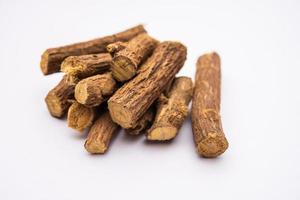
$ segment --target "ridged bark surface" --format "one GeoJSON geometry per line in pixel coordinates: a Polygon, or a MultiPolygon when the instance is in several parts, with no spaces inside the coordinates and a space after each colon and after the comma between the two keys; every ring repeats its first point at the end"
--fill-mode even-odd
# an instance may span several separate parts
{"type": "Polygon", "coordinates": [[[42,55],[40,66],[42,71],[44,75],[46,75],[60,71],[60,66],[64,59],[69,56],[74,56],[90,54],[101,53],[107,52],[106,47],[109,44],[119,41],[128,41],[139,34],[147,32],[142,25],[138,25],[119,33],[95,39],[88,41],[77,43],[59,47],[47,49],[42,55]]]}
{"type": "Polygon", "coordinates": [[[70,84],[67,80],[67,76],[64,76],[57,86],[56,86],[51,90],[48,93],[45,99],[46,104],[49,111],[52,116],[60,118],[61,117],[66,113],[70,105],[70,103],[68,100],[73,98],[75,85],[74,84],[70,84]]]}
{"type": "Polygon", "coordinates": [[[78,56],[71,56],[66,58],[62,63],[61,67],[61,71],[67,74],[68,76],[68,81],[75,84],[79,81],[84,78],[102,73],[109,70],[112,59],[111,55],[108,53],[102,53],[100,54],[93,54],[78,56]]]}
{"type": "Polygon", "coordinates": [[[176,136],[183,123],[185,119],[188,114],[188,105],[192,97],[193,93],[193,83],[191,79],[187,77],[179,77],[175,79],[169,92],[166,93],[166,96],[162,94],[157,103],[157,109],[154,123],[148,132],[147,139],[150,140],[164,141],[172,139],[176,136]]]}
{"type": "Polygon", "coordinates": [[[154,111],[152,105],[145,114],[139,119],[135,128],[133,128],[125,129],[125,132],[130,135],[137,135],[141,134],[147,130],[151,125],[154,119],[154,111]]]}
{"type": "Polygon", "coordinates": [[[115,123],[112,120],[110,116],[108,111],[104,113],[95,121],[90,130],[86,141],[84,146],[86,150],[90,153],[95,154],[101,154],[105,153],[109,146],[111,140],[113,136],[117,131],[119,126],[115,123]]]}
{"type": "Polygon", "coordinates": [[[135,37],[131,40],[128,43],[123,49],[121,45],[115,46],[115,49],[121,49],[114,54],[112,65],[112,72],[115,79],[119,81],[123,82],[130,79],[134,76],[136,75],[137,71],[138,68],[143,61],[148,57],[149,57],[158,43],[158,41],[151,37],[146,33],[144,33],[135,37]]]}
{"type": "Polygon", "coordinates": [[[75,90],[75,99],[80,103],[88,107],[94,107],[99,105],[107,99],[117,88],[116,82],[113,78],[111,73],[109,71],[108,73],[96,75],[82,80],[76,85],[75,90]]]}
{"type": "Polygon", "coordinates": [[[160,95],[164,91],[168,84],[182,67],[186,59],[187,50],[185,46],[177,42],[168,42],[161,42],[154,51],[153,53],[141,67],[137,76],[125,84],[118,90],[115,93],[108,101],[108,107],[113,120],[124,128],[133,128],[136,126],[137,122],[145,113],[152,104],[160,95]]]}
{"type": "Polygon", "coordinates": [[[195,87],[192,106],[192,127],[194,138],[196,145],[199,154],[205,157],[215,157],[223,153],[228,147],[228,143],[223,132],[220,114],[220,95],[221,79],[220,58],[217,53],[209,53],[211,54],[206,54],[200,57],[197,62],[197,67],[195,81],[195,87]]]}

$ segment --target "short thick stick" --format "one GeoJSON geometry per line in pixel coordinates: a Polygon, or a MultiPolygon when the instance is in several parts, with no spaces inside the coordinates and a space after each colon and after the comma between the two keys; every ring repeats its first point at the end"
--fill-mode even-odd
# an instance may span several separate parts
{"type": "Polygon", "coordinates": [[[154,111],[152,105],[145,114],[139,119],[135,128],[125,129],[125,132],[130,135],[137,135],[141,134],[148,129],[151,125],[154,119],[154,111]]]}
{"type": "Polygon", "coordinates": [[[95,121],[90,130],[86,141],[84,146],[86,150],[90,153],[95,154],[101,154],[105,153],[109,146],[112,137],[117,131],[119,126],[117,124],[113,122],[110,116],[108,111],[104,113],[95,121]]]}
{"type": "Polygon", "coordinates": [[[115,49],[120,48],[118,49],[123,48],[122,50],[117,51],[114,55],[112,65],[112,72],[115,79],[122,82],[130,79],[135,75],[140,64],[151,54],[158,43],[158,41],[148,35],[148,34],[144,33],[135,37],[131,40],[128,43],[124,49],[120,44],[119,46],[115,46],[115,49]]]}
{"type": "Polygon", "coordinates": [[[40,64],[41,69],[44,75],[46,75],[60,71],[60,66],[64,59],[69,56],[76,56],[80,55],[100,53],[107,52],[106,47],[109,44],[119,41],[128,41],[139,34],[147,32],[142,25],[139,25],[119,33],[113,35],[107,36],[84,42],[72,44],[64,46],[54,48],[50,48],[45,51],[42,56],[40,64]]]}
{"type": "Polygon", "coordinates": [[[61,117],[65,114],[70,105],[69,99],[73,98],[75,85],[71,84],[67,81],[67,76],[64,76],[57,86],[56,86],[51,90],[48,93],[45,99],[46,104],[49,111],[52,116],[60,118],[61,117]]]}
{"type": "Polygon", "coordinates": [[[192,127],[195,143],[199,154],[205,157],[215,157],[223,153],[228,147],[228,143],[223,132],[221,121],[220,112],[220,87],[221,79],[220,58],[217,53],[209,53],[211,54],[206,54],[200,57],[197,62],[197,67],[195,81],[195,87],[192,106],[192,127]]]}
{"type": "Polygon", "coordinates": [[[68,81],[75,84],[76,83],[80,80],[84,78],[102,73],[110,69],[110,64],[112,60],[111,54],[107,53],[102,53],[100,54],[93,54],[78,56],[72,56],[68,57],[62,62],[61,67],[61,71],[67,74],[68,76],[68,81]]]}
{"type": "Polygon", "coordinates": [[[141,67],[137,76],[128,82],[119,89],[115,93],[108,101],[108,107],[113,120],[124,128],[134,128],[139,120],[153,103],[165,89],[168,83],[182,67],[185,61],[187,51],[185,46],[177,42],[161,42],[153,53],[141,67]]]}
{"type": "Polygon", "coordinates": [[[175,80],[169,92],[167,92],[166,96],[162,95],[159,99],[157,105],[157,110],[155,120],[152,126],[148,132],[147,139],[150,140],[164,141],[173,139],[177,134],[188,113],[188,105],[192,97],[193,93],[193,83],[191,79],[187,77],[179,77],[175,79],[175,80]]]}
{"type": "Polygon", "coordinates": [[[94,107],[99,105],[109,97],[117,89],[116,82],[113,78],[111,73],[110,72],[108,73],[92,76],[88,78],[82,80],[76,85],[75,90],[75,99],[80,103],[86,106],[90,107],[94,107]]]}
{"type": "Polygon", "coordinates": [[[85,129],[91,126],[93,122],[95,115],[95,108],[90,108],[83,105],[75,101],[74,101],[70,107],[69,108],[67,117],[67,121],[68,127],[72,128],[81,132],[85,129]]]}

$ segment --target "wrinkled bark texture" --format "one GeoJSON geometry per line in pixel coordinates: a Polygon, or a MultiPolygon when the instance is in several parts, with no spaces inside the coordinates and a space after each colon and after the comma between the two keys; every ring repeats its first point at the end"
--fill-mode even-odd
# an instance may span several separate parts
{"type": "MultiPolygon", "coordinates": [[[[146,33],[144,33],[135,37],[131,40],[128,43],[123,49],[115,53],[112,64],[112,72],[115,79],[119,81],[123,82],[130,79],[134,76],[136,75],[137,71],[138,68],[143,61],[151,54],[158,43],[158,41],[151,37],[146,33]]],[[[122,46],[119,46],[119,50],[120,48],[122,46]]]]}
{"type": "Polygon", "coordinates": [[[228,143],[223,132],[220,114],[220,95],[221,79],[220,58],[217,53],[209,53],[211,54],[206,54],[200,57],[197,62],[197,67],[195,81],[195,87],[192,106],[192,128],[195,142],[197,150],[199,154],[205,157],[215,157],[223,153],[228,147],[228,143]]]}
{"type": "Polygon", "coordinates": [[[148,132],[147,139],[150,140],[164,141],[172,139],[176,136],[183,123],[185,119],[188,114],[188,105],[192,97],[193,93],[193,83],[191,79],[187,77],[179,77],[175,79],[169,92],[166,93],[166,96],[162,94],[157,103],[157,110],[155,120],[152,126],[148,132]]]}
{"type": "Polygon", "coordinates": [[[84,146],[86,150],[90,153],[95,154],[101,154],[105,153],[109,146],[111,140],[113,136],[117,131],[119,126],[115,123],[112,120],[110,116],[108,111],[104,113],[95,121],[90,130],[86,141],[84,146]]]}
{"type": "Polygon", "coordinates": [[[153,103],[167,87],[167,83],[172,80],[177,73],[182,67],[186,59],[187,50],[185,46],[177,42],[161,42],[153,53],[142,66],[137,76],[125,84],[118,90],[115,93],[108,101],[108,107],[113,120],[124,128],[133,128],[136,126],[137,122],[145,113],[153,103]]]}
{"type": "Polygon", "coordinates": [[[73,98],[74,96],[74,91],[75,85],[68,83],[67,78],[67,76],[64,76],[57,86],[56,86],[51,90],[48,93],[45,99],[46,104],[49,111],[51,115],[58,118],[63,117],[70,105],[70,103],[68,100],[73,98]]]}
{"type": "Polygon", "coordinates": [[[100,54],[93,54],[78,56],[71,56],[66,58],[63,62],[61,66],[61,71],[67,74],[68,76],[68,81],[75,84],[79,82],[80,80],[88,77],[91,76],[99,74],[109,70],[112,59],[111,55],[108,53],[102,53],[100,54]]]}
{"type": "Polygon", "coordinates": [[[133,27],[122,32],[116,34],[103,37],[84,42],[77,43],[59,47],[47,49],[42,55],[40,65],[40,67],[44,75],[46,75],[60,71],[60,66],[64,59],[69,56],[74,56],[90,54],[101,53],[107,52],[106,47],[109,44],[119,41],[128,41],[139,34],[147,32],[141,24],[137,26],[133,27]]]}

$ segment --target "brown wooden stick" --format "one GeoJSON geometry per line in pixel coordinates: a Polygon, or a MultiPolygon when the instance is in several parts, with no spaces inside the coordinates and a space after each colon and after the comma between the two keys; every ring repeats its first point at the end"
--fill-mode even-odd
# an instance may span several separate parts
{"type": "Polygon", "coordinates": [[[85,129],[91,126],[93,122],[95,115],[95,110],[96,109],[87,107],[75,101],[74,101],[70,107],[69,108],[67,117],[67,121],[68,127],[72,128],[81,132],[85,129]]]}
{"type": "Polygon", "coordinates": [[[155,120],[151,128],[149,129],[147,137],[148,140],[164,141],[173,139],[177,134],[185,119],[188,114],[188,105],[192,97],[193,93],[193,83],[191,79],[187,77],[179,77],[175,79],[172,87],[165,97],[163,94],[158,100],[157,109],[155,120]]]}
{"type": "Polygon", "coordinates": [[[75,85],[71,84],[67,81],[67,76],[64,76],[57,86],[56,86],[51,90],[48,93],[45,99],[46,104],[49,111],[52,116],[60,118],[61,117],[65,114],[70,105],[71,104],[67,101],[72,98],[73,98],[75,85]]]}
{"type": "Polygon", "coordinates": [[[151,125],[154,119],[154,114],[153,107],[150,107],[146,113],[139,119],[135,128],[133,128],[125,129],[125,132],[130,135],[138,135],[142,133],[148,129],[151,125]]]}
{"type": "Polygon", "coordinates": [[[141,33],[145,33],[146,31],[142,25],[137,26],[133,27],[122,32],[112,35],[95,39],[89,41],[77,43],[59,47],[54,48],[50,48],[45,51],[42,56],[40,64],[41,69],[44,75],[46,75],[60,71],[60,66],[62,62],[66,57],[71,56],[75,56],[89,54],[100,53],[107,52],[106,47],[109,44],[119,41],[127,41],[141,33]]]}
{"type": "Polygon", "coordinates": [[[80,80],[97,74],[102,73],[110,69],[110,64],[112,60],[111,54],[107,53],[102,53],[100,54],[93,54],[78,56],[72,56],[68,57],[62,62],[61,67],[61,71],[67,74],[68,76],[68,80],[72,83],[76,83],[80,80]]]}
{"type": "Polygon", "coordinates": [[[112,72],[115,79],[119,81],[123,82],[130,79],[135,75],[140,64],[151,54],[158,43],[158,41],[151,37],[146,33],[144,33],[137,36],[130,40],[126,46],[126,47],[119,51],[114,54],[112,65],[112,72]]]}
{"type": "Polygon", "coordinates": [[[221,79],[220,58],[217,53],[209,53],[211,54],[206,54],[200,57],[197,62],[197,67],[195,81],[195,89],[193,98],[192,111],[192,127],[195,141],[197,149],[200,155],[207,157],[215,157],[223,153],[228,147],[228,143],[223,132],[221,121],[220,112],[220,89],[221,79]]]}
{"type": "Polygon", "coordinates": [[[117,132],[119,126],[117,124],[113,122],[110,116],[108,111],[104,113],[95,121],[90,130],[86,141],[84,146],[86,150],[90,153],[95,154],[101,154],[105,153],[109,146],[109,144],[113,135],[117,132]]]}
{"type": "Polygon", "coordinates": [[[168,83],[182,67],[185,61],[187,51],[185,46],[177,42],[161,42],[153,53],[142,66],[137,76],[128,82],[119,89],[115,93],[108,101],[108,107],[113,120],[124,128],[132,128],[136,126],[137,122],[165,89],[168,83]]]}
{"type": "Polygon", "coordinates": [[[88,78],[82,80],[76,85],[75,90],[75,99],[80,103],[86,106],[90,107],[94,107],[99,105],[103,102],[117,89],[116,82],[113,78],[111,73],[110,72],[108,73],[92,76],[88,78]]]}

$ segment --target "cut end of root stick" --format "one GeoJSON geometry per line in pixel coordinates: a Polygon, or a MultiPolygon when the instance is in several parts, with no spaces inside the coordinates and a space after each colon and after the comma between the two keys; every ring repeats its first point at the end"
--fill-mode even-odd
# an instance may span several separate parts
{"type": "Polygon", "coordinates": [[[68,127],[72,128],[81,132],[86,128],[87,128],[92,125],[93,119],[94,121],[94,116],[95,114],[93,108],[89,108],[82,105],[76,102],[74,102],[70,107],[68,111],[67,121],[68,127]]]}
{"type": "Polygon", "coordinates": [[[222,135],[215,133],[209,133],[207,138],[206,138],[200,142],[197,146],[197,149],[200,155],[201,155],[204,157],[211,158],[216,157],[220,155],[225,152],[228,147],[228,142],[226,138],[222,135]]]}
{"type": "Polygon", "coordinates": [[[104,154],[106,152],[107,148],[105,144],[100,142],[90,142],[86,141],[84,146],[87,151],[92,154],[104,154]]]}
{"type": "Polygon", "coordinates": [[[88,90],[87,87],[88,87],[86,83],[82,82],[81,83],[76,85],[75,90],[75,98],[78,102],[82,104],[86,104],[86,102],[88,98],[89,95],[87,91],[88,90]]]}
{"type": "Polygon", "coordinates": [[[43,74],[45,75],[49,74],[48,68],[47,64],[48,66],[48,61],[49,57],[47,53],[48,52],[44,52],[42,56],[41,62],[40,63],[40,67],[43,74]]]}
{"type": "Polygon", "coordinates": [[[57,117],[59,118],[63,116],[64,114],[64,110],[60,100],[57,96],[52,94],[53,93],[50,93],[46,96],[45,101],[47,106],[50,113],[53,117],[57,117]]]}
{"type": "Polygon", "coordinates": [[[131,79],[136,74],[136,70],[137,66],[129,59],[126,57],[122,56],[119,56],[115,57],[113,62],[112,65],[112,73],[115,79],[121,82],[131,79]]]}
{"type": "Polygon", "coordinates": [[[173,139],[176,135],[178,130],[174,127],[158,127],[152,130],[151,131],[147,136],[147,140],[156,141],[165,141],[173,139]]]}
{"type": "Polygon", "coordinates": [[[110,114],[111,117],[113,121],[121,126],[126,129],[128,129],[136,126],[134,125],[136,124],[132,124],[132,116],[131,111],[121,105],[117,104],[118,103],[110,102],[108,100],[108,107],[110,114]]]}

